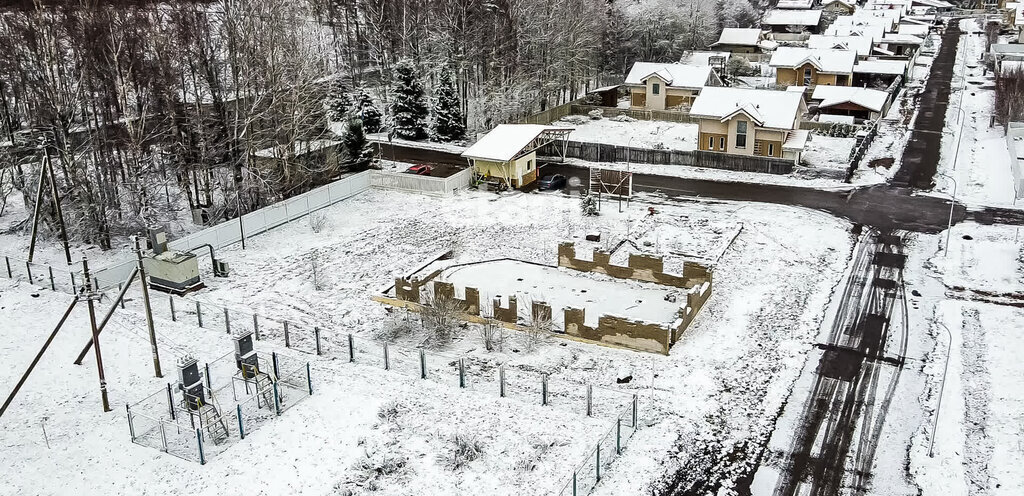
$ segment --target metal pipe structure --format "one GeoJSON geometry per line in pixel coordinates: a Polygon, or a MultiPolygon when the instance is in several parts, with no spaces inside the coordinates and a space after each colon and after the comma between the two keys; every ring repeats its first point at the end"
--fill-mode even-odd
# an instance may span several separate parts
{"type": "Polygon", "coordinates": [[[188,249],[187,252],[192,252],[204,248],[208,248],[210,252],[211,261],[213,266],[213,272],[215,277],[226,277],[226,274],[224,274],[218,269],[217,264],[218,261],[215,255],[215,249],[212,245],[207,243],[207,244],[198,245],[194,247],[188,249]]]}
{"type": "Polygon", "coordinates": [[[2,406],[0,406],[0,418],[7,409],[49,346],[70,315],[76,304],[81,300],[76,296],[67,309],[64,314],[47,339],[31,363],[2,406]]]}
{"type": "MultiPolygon", "coordinates": [[[[84,296],[87,302],[92,338],[92,342],[95,354],[103,411],[107,412],[111,411],[106,384],[99,339],[98,340],[99,330],[96,324],[94,302],[102,295],[93,286],[92,281],[89,276],[88,263],[84,256],[82,261],[84,276],[86,280],[85,292],[84,296]]],[[[112,307],[111,313],[116,306],[116,303],[112,307]]],[[[137,272],[137,268],[133,273],[133,277],[137,272]]],[[[124,287],[130,287],[130,284],[124,287]]],[[[122,290],[122,298],[124,290],[122,290]]]]}
{"type": "Polygon", "coordinates": [[[930,438],[929,450],[928,453],[929,457],[934,457],[933,449],[935,436],[941,407],[945,381],[948,370],[949,359],[951,352],[953,338],[951,333],[947,326],[940,322],[937,323],[946,330],[949,340],[949,344],[948,344],[944,370],[941,382],[937,406],[933,423],[933,427],[930,438]]]}

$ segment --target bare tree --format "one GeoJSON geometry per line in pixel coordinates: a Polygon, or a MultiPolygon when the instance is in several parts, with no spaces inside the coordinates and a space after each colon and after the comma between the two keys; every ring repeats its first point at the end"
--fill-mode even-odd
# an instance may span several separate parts
{"type": "Polygon", "coordinates": [[[429,334],[428,340],[437,346],[446,346],[457,334],[460,322],[458,317],[466,310],[462,302],[447,294],[437,294],[432,285],[424,288],[422,315],[424,326],[429,334]]]}
{"type": "Polygon", "coordinates": [[[550,309],[551,308],[538,301],[538,305],[534,305],[534,300],[529,297],[521,298],[520,304],[522,305],[520,313],[525,313],[529,315],[528,323],[525,327],[521,334],[521,345],[525,351],[530,352],[535,350],[549,338],[551,337],[553,330],[553,324],[550,309]]]}

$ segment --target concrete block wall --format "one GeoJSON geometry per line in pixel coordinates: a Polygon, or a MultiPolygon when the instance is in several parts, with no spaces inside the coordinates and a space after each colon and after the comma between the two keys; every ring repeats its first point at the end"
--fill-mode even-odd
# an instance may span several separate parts
{"type": "Polygon", "coordinates": [[[641,322],[614,316],[603,315],[599,317],[597,327],[592,327],[585,325],[585,309],[567,308],[563,311],[566,333],[583,339],[615,345],[631,349],[668,355],[672,342],[673,330],[668,326],[652,323],[641,322]]]}
{"type": "Polygon", "coordinates": [[[599,273],[622,279],[628,279],[649,282],[687,289],[711,280],[711,270],[707,267],[695,262],[684,262],[684,274],[678,275],[664,272],[664,262],[662,257],[654,255],[638,254],[630,254],[626,267],[612,264],[610,260],[612,254],[599,249],[594,249],[592,261],[577,259],[575,245],[570,242],[563,242],[558,245],[558,266],[586,272],[599,273]]]}

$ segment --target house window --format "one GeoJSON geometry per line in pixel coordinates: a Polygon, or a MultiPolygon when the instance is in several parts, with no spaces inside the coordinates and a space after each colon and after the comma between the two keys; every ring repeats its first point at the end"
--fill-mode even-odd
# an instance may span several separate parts
{"type": "Polygon", "coordinates": [[[657,95],[661,94],[660,93],[660,84],[658,83],[652,83],[652,94],[657,95]]]}
{"type": "Polygon", "coordinates": [[[769,143],[768,146],[768,156],[774,157],[774,145],[773,143],[769,143]]]}
{"type": "Polygon", "coordinates": [[[804,86],[811,86],[812,76],[812,72],[811,68],[805,68],[804,71],[804,86]]]}
{"type": "Polygon", "coordinates": [[[532,170],[532,160],[528,160],[526,170],[528,171],[532,170]]]}
{"type": "Polygon", "coordinates": [[[708,148],[710,150],[714,150],[714,137],[709,137],[708,148]]]}
{"type": "Polygon", "coordinates": [[[737,121],[736,140],[736,148],[745,148],[746,144],[747,132],[747,121],[737,121]]]}
{"type": "Polygon", "coordinates": [[[720,149],[724,151],[726,148],[725,144],[725,140],[724,136],[719,138],[720,142],[720,149]]]}

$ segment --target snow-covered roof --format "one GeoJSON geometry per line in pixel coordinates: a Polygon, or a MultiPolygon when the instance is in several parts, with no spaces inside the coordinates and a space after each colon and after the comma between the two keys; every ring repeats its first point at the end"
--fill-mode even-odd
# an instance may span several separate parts
{"type": "Polygon", "coordinates": [[[800,10],[774,9],[767,12],[761,22],[762,25],[773,26],[815,26],[819,24],[822,10],[800,10]]]}
{"type": "Polygon", "coordinates": [[[573,128],[526,124],[501,124],[495,128],[469,148],[464,151],[461,156],[474,159],[502,162],[513,160],[536,139],[546,132],[555,132],[566,135],[571,132],[573,128]]]}
{"type": "Polygon", "coordinates": [[[710,66],[711,64],[710,59],[714,57],[722,57],[727,64],[733,53],[725,51],[693,51],[691,52],[685,52],[680,59],[679,63],[692,66],[710,66]]]}
{"type": "Polygon", "coordinates": [[[776,8],[781,9],[811,9],[815,0],[778,0],[778,3],[776,4],[776,8]]]}
{"type": "Polygon", "coordinates": [[[826,30],[825,34],[836,36],[858,36],[867,37],[877,41],[884,36],[886,30],[882,25],[855,25],[851,24],[845,25],[841,25],[833,24],[826,30]]]}
{"type": "Polygon", "coordinates": [[[888,92],[873,89],[856,87],[817,85],[814,90],[811,97],[812,100],[821,100],[819,107],[829,107],[849,103],[877,112],[881,112],[889,96],[888,92]]]}
{"type": "Polygon", "coordinates": [[[805,147],[807,141],[810,134],[809,130],[796,129],[790,132],[782,147],[784,151],[802,151],[805,147]]]}
{"type": "Polygon", "coordinates": [[[650,76],[655,75],[664,80],[668,87],[679,88],[703,88],[711,77],[712,69],[708,66],[686,65],[682,64],[662,63],[635,62],[626,78],[625,83],[633,85],[643,85],[645,80],[650,76]]]}
{"type": "Polygon", "coordinates": [[[902,35],[925,36],[929,33],[929,26],[921,24],[915,24],[901,23],[897,30],[897,33],[902,35]]]}
{"type": "Polygon", "coordinates": [[[870,55],[873,43],[872,37],[858,36],[812,35],[807,40],[808,48],[815,49],[829,49],[854,50],[858,56],[866,56],[870,55]]]}
{"type": "Polygon", "coordinates": [[[875,74],[898,75],[902,75],[906,73],[907,65],[907,61],[899,60],[869,60],[867,61],[859,61],[853,68],[853,73],[875,74]]]}
{"type": "Polygon", "coordinates": [[[832,4],[840,4],[847,7],[851,8],[855,8],[855,2],[852,0],[825,0],[822,4],[823,8],[828,6],[832,4]]]}
{"type": "Polygon", "coordinates": [[[950,9],[954,7],[954,5],[948,2],[940,0],[912,0],[911,5],[918,5],[940,9],[950,9]]]}
{"type": "Polygon", "coordinates": [[[762,34],[761,30],[757,28],[724,28],[718,41],[710,46],[723,45],[748,46],[757,46],[762,34]]]}
{"type": "Polygon", "coordinates": [[[886,34],[881,38],[880,43],[890,44],[913,45],[922,45],[924,42],[923,38],[910,34],[889,33],[891,34],[886,34]]]}
{"type": "Polygon", "coordinates": [[[707,87],[696,97],[689,114],[694,117],[726,120],[741,112],[746,114],[761,127],[780,129],[791,129],[803,106],[803,93],[795,92],[727,87],[707,87]]]}
{"type": "Polygon", "coordinates": [[[992,44],[990,48],[990,52],[997,54],[1011,54],[1024,53],[1024,44],[992,44]]]}
{"type": "Polygon", "coordinates": [[[820,114],[817,120],[821,123],[832,123],[851,124],[855,124],[855,120],[854,116],[843,115],[829,114],[820,114]]]}
{"type": "Polygon", "coordinates": [[[852,72],[857,56],[857,52],[849,50],[815,49],[799,47],[780,47],[773,54],[768,65],[777,68],[796,68],[808,63],[814,66],[818,72],[834,74],[847,74],[852,72]]]}

